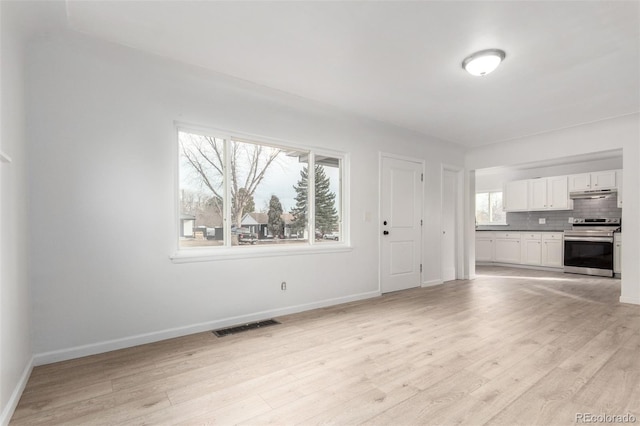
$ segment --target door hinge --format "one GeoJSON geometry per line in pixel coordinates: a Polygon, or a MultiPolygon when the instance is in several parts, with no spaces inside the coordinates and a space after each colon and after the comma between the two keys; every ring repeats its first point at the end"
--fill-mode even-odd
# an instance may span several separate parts
{"type": "Polygon", "coordinates": [[[424,271],[423,270],[423,266],[424,265],[420,264],[420,272],[424,271]]]}
{"type": "Polygon", "coordinates": [[[423,226],[423,221],[422,218],[420,221],[420,225],[423,226]]]}
{"type": "Polygon", "coordinates": [[[421,173],[421,182],[425,181],[424,180],[424,175],[425,174],[421,173]]]}

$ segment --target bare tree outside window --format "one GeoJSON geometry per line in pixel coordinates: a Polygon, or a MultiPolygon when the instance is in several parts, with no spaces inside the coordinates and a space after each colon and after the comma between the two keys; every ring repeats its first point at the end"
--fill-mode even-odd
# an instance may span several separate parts
{"type": "Polygon", "coordinates": [[[310,151],[278,147],[242,140],[225,139],[188,131],[180,130],[178,134],[179,151],[180,247],[229,246],[246,246],[270,244],[310,243],[309,235],[315,231],[317,241],[326,235],[326,239],[340,241],[341,215],[341,158],[315,155],[316,165],[316,195],[314,199],[301,201],[300,196],[309,197],[299,193],[296,183],[302,174],[306,173],[311,155],[310,151]],[[297,214],[293,215],[294,207],[299,203],[306,205],[309,200],[316,211],[315,229],[297,214]]]}
{"type": "MultiPolygon", "coordinates": [[[[233,142],[231,146],[230,161],[231,215],[233,223],[236,227],[241,227],[241,221],[245,213],[254,209],[253,195],[265,176],[267,170],[278,156],[281,151],[276,148],[253,144],[238,142],[233,142]]],[[[180,132],[180,141],[181,155],[191,167],[195,174],[194,179],[211,192],[214,206],[222,215],[223,207],[224,143],[222,139],[190,133],[180,132]]]]}
{"type": "Polygon", "coordinates": [[[503,209],[502,192],[498,191],[493,192],[484,192],[476,194],[476,223],[479,225],[502,224],[506,224],[506,214],[503,209]]]}

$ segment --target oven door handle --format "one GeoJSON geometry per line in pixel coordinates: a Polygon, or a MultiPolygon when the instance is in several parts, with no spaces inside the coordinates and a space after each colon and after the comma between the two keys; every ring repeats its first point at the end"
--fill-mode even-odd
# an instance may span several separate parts
{"type": "Polygon", "coordinates": [[[609,237],[577,237],[565,236],[563,241],[568,241],[573,242],[571,241],[580,242],[598,242],[613,243],[613,238],[609,237]]]}

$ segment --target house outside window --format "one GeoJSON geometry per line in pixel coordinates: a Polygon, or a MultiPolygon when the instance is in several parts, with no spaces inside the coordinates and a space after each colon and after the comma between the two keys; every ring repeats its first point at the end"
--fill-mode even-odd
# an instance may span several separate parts
{"type": "Polygon", "coordinates": [[[226,135],[220,132],[178,128],[179,164],[178,168],[179,190],[178,198],[180,223],[178,235],[178,250],[188,250],[192,248],[245,247],[253,246],[274,247],[301,245],[327,246],[345,241],[343,220],[344,200],[343,178],[345,155],[341,153],[330,153],[226,135]],[[184,232],[187,227],[192,227],[194,232],[184,232]]]}
{"type": "Polygon", "coordinates": [[[476,193],[476,225],[506,225],[506,214],[503,208],[503,195],[502,191],[493,191],[489,192],[482,192],[476,193]]]}

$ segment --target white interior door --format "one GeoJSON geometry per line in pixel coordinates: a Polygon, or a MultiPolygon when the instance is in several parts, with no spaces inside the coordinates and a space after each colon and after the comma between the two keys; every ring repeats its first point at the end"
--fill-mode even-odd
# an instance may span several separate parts
{"type": "Polygon", "coordinates": [[[380,226],[381,238],[380,255],[381,289],[383,293],[416,287],[421,284],[421,274],[420,267],[422,252],[421,242],[422,236],[421,227],[423,197],[422,184],[422,164],[415,162],[386,157],[382,157],[381,184],[381,222],[380,226]]]}
{"type": "Polygon", "coordinates": [[[450,170],[444,169],[442,179],[442,238],[441,242],[442,278],[443,281],[448,281],[456,279],[456,241],[457,193],[457,176],[456,172],[450,170]]]}

